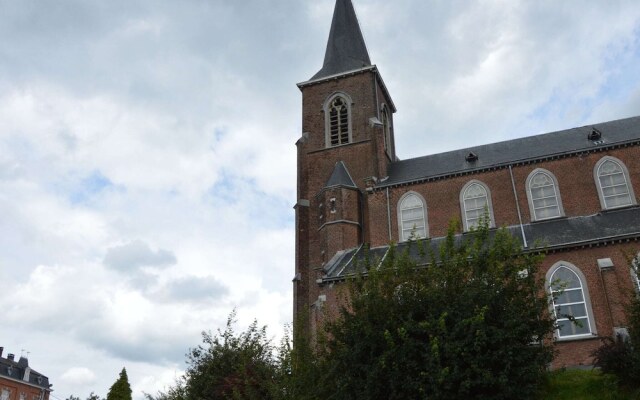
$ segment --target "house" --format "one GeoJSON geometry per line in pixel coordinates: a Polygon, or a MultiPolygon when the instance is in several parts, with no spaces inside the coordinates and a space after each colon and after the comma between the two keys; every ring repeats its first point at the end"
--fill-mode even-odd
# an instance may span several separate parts
{"type": "Polygon", "coordinates": [[[7,354],[6,358],[3,357],[4,348],[0,346],[0,400],[49,400],[49,394],[52,390],[47,377],[31,368],[27,358],[22,356],[16,362],[14,354],[7,354]]]}
{"type": "Polygon", "coordinates": [[[303,327],[313,332],[322,321],[321,309],[335,310],[340,301],[336,289],[345,278],[354,273],[354,263],[368,247],[374,257],[382,258],[393,241],[403,248],[412,235],[437,241],[446,234],[450,219],[454,217],[461,221],[460,236],[478,225],[479,218],[488,210],[491,227],[506,227],[521,240],[525,250],[533,249],[535,243],[544,243],[546,256],[543,268],[548,283],[560,280],[567,283],[564,293],[552,300],[555,307],[570,307],[577,323],[559,315],[555,334],[558,354],[554,362],[555,367],[591,364],[590,353],[600,345],[600,338],[625,329],[624,296],[640,286],[624,254],[635,254],[640,248],[640,211],[635,191],[640,188],[640,116],[404,160],[397,158],[395,140],[403,140],[401,131],[396,138],[393,121],[396,107],[377,67],[371,62],[351,0],[337,0],[323,66],[310,80],[297,84],[302,93],[303,133],[297,143],[296,264],[294,283],[294,318],[304,317],[303,327]]]}

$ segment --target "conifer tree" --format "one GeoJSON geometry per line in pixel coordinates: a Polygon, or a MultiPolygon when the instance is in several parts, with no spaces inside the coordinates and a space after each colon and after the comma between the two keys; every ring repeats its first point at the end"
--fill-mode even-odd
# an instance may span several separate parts
{"type": "Polygon", "coordinates": [[[132,391],[128,379],[127,373],[125,368],[123,367],[122,371],[120,372],[119,377],[110,388],[106,400],[132,400],[132,391]]]}

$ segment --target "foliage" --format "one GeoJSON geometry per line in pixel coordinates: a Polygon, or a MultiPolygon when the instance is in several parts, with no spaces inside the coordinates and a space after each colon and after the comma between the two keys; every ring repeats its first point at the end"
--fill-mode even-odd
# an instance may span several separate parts
{"type": "MultiPolygon", "coordinates": [[[[632,388],[636,388],[640,389],[640,297],[634,292],[630,297],[627,309],[629,338],[619,334],[614,338],[606,337],[602,339],[603,345],[593,352],[596,366],[601,368],[603,372],[616,375],[622,385],[632,388]]],[[[639,262],[637,258],[630,261],[631,267],[636,274],[640,273],[638,269],[639,262]]]]}
{"type": "Polygon", "coordinates": [[[127,373],[125,368],[123,367],[122,371],[120,372],[119,377],[110,388],[107,396],[106,400],[132,400],[132,391],[128,379],[127,373]]]}
{"type": "Polygon", "coordinates": [[[523,253],[520,245],[505,229],[490,233],[486,223],[461,241],[456,239],[453,226],[436,254],[428,241],[412,243],[420,254],[431,254],[430,266],[418,268],[408,253],[391,251],[378,269],[374,264],[366,265],[367,274],[356,278],[350,283],[347,303],[333,322],[328,323],[325,338],[319,345],[320,367],[318,390],[319,398],[336,399],[405,399],[414,398],[445,399],[460,398],[493,399],[534,398],[552,357],[551,344],[542,340],[553,331],[553,321],[548,312],[548,300],[538,273],[540,256],[523,253]]]}
{"type": "Polygon", "coordinates": [[[267,337],[265,327],[259,328],[255,320],[243,333],[235,334],[233,327],[235,320],[235,312],[228,317],[225,331],[218,330],[217,334],[213,335],[209,332],[203,332],[203,344],[191,349],[187,355],[189,365],[185,376],[184,387],[174,388],[174,392],[181,398],[197,400],[204,399],[270,399],[277,398],[278,386],[275,382],[281,364],[276,357],[275,348],[267,337]]]}
{"type": "Polygon", "coordinates": [[[634,396],[623,392],[618,388],[615,376],[604,374],[597,370],[560,370],[549,373],[545,389],[541,399],[546,400],[625,400],[638,399],[634,396]]]}

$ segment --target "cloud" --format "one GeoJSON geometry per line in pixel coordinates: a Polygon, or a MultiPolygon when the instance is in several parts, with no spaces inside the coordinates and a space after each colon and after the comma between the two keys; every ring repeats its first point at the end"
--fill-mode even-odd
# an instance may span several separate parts
{"type": "Polygon", "coordinates": [[[84,367],[73,367],[68,369],[62,374],[61,379],[66,383],[71,385],[86,386],[95,383],[96,379],[96,375],[91,369],[84,367]]]}
{"type": "Polygon", "coordinates": [[[229,294],[228,288],[215,279],[210,277],[198,277],[188,276],[170,280],[160,292],[158,297],[164,301],[196,301],[218,300],[229,294]]]}
{"type": "Polygon", "coordinates": [[[148,244],[140,240],[136,240],[123,245],[112,247],[108,249],[103,261],[105,265],[115,270],[124,272],[131,271],[143,266],[160,267],[166,267],[176,264],[177,260],[173,253],[165,249],[152,250],[148,244]]]}

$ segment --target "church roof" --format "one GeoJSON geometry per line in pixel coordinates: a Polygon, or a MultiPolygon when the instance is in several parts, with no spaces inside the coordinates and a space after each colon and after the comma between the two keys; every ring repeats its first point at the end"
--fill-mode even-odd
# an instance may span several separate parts
{"type": "Polygon", "coordinates": [[[331,176],[325,185],[325,189],[330,187],[341,186],[357,188],[357,187],[350,175],[343,161],[338,161],[335,166],[331,176]]]}
{"type": "Polygon", "coordinates": [[[318,79],[359,69],[363,67],[371,66],[370,60],[364,39],[351,0],[337,0],[336,3],[329,37],[326,49],[325,57],[322,69],[313,76],[311,80],[318,79]]]}
{"type": "MultiPolygon", "coordinates": [[[[525,236],[530,250],[540,250],[545,251],[558,249],[576,248],[598,244],[640,239],[640,208],[636,207],[624,209],[605,211],[594,215],[555,219],[528,224],[523,226],[525,236]]],[[[381,262],[389,251],[389,245],[368,250],[368,255],[363,247],[339,252],[324,268],[324,281],[340,280],[354,274],[361,269],[367,258],[381,262]]],[[[444,241],[445,237],[440,237],[421,242],[427,247],[427,251],[419,251],[416,243],[410,244],[405,242],[397,245],[397,252],[408,251],[409,255],[421,266],[430,263],[428,245],[437,257],[438,253],[437,249],[444,241]]],[[[519,225],[507,227],[511,234],[522,242],[521,230],[519,225]]],[[[468,233],[456,235],[456,241],[461,241],[472,236],[468,233]]],[[[492,229],[491,234],[496,232],[492,229]]]]}
{"type": "Polygon", "coordinates": [[[390,166],[388,179],[378,184],[377,188],[436,179],[443,177],[481,171],[541,160],[556,158],[568,155],[602,150],[632,143],[640,143],[640,116],[538,135],[457,150],[394,162],[390,166]],[[588,138],[595,132],[597,137],[588,138]]]}

